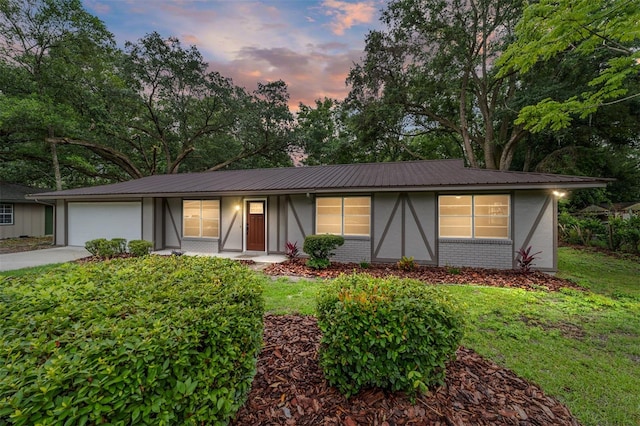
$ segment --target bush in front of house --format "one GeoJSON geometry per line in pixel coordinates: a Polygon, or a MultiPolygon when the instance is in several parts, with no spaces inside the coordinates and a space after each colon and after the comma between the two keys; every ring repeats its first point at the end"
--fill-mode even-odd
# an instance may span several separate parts
{"type": "Polygon", "coordinates": [[[342,276],[322,289],[317,301],[317,315],[322,337],[319,353],[319,363],[328,382],[348,397],[366,388],[375,387],[396,391],[404,391],[411,395],[426,391],[428,387],[442,383],[445,376],[445,362],[454,357],[463,333],[463,315],[443,289],[412,280],[394,278],[384,279],[355,274],[348,276],[342,276]]]}
{"type": "Polygon", "coordinates": [[[305,238],[303,245],[303,251],[309,255],[306,265],[314,269],[326,269],[330,264],[330,258],[333,254],[332,251],[344,244],[344,238],[341,236],[329,234],[320,234],[316,235],[310,235],[305,238]]]}
{"type": "Polygon", "coordinates": [[[146,255],[150,253],[152,249],[152,243],[148,241],[144,240],[131,240],[128,244],[128,252],[133,256],[138,257],[146,255]]]}
{"type": "Polygon", "coordinates": [[[262,340],[262,317],[264,309],[260,277],[237,262],[203,257],[148,256],[79,265],[67,264],[44,275],[0,280],[0,396],[0,423],[20,425],[51,424],[225,424],[243,404],[250,389],[262,340]]]}

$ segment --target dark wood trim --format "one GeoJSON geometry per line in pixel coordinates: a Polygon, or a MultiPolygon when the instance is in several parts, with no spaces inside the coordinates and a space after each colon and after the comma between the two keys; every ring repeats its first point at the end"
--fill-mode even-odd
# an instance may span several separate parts
{"type": "Polygon", "coordinates": [[[418,228],[421,237],[425,245],[430,256],[430,260],[434,260],[434,253],[429,243],[428,239],[420,221],[414,206],[409,195],[407,193],[407,202],[410,211],[418,228]]]}
{"type": "MultiPolygon", "coordinates": [[[[228,239],[233,228],[233,226],[238,215],[239,210],[235,210],[230,224],[228,228],[227,229],[225,236],[221,242],[219,247],[220,251],[225,250],[225,246],[228,239]]],[[[222,204],[220,207],[220,211],[222,211],[222,204]]]]}
{"type": "MultiPolygon", "coordinates": [[[[173,215],[171,211],[171,207],[168,201],[166,198],[162,200],[164,200],[166,208],[166,210],[168,213],[176,236],[179,243],[179,247],[181,247],[182,243],[181,233],[178,231],[173,215]]],[[[182,211],[182,199],[180,199],[180,203],[181,209],[182,211]]]]}
{"type": "Polygon", "coordinates": [[[378,259],[377,258],[378,254],[380,251],[383,243],[385,239],[390,227],[394,217],[395,217],[398,207],[401,202],[401,198],[402,194],[399,194],[395,204],[393,208],[389,218],[386,224],[382,234],[374,252],[374,258],[378,259]]]}
{"type": "MultiPolygon", "coordinates": [[[[291,200],[291,196],[287,195],[288,205],[290,207],[295,219],[301,233],[304,239],[307,236],[305,232],[296,210],[291,200]]],[[[314,205],[314,212],[315,210],[315,203],[313,203],[314,205]]]]}
{"type": "MultiPolygon", "coordinates": [[[[526,249],[530,242],[534,234],[542,220],[543,217],[551,202],[552,196],[548,195],[534,222],[531,227],[527,236],[523,242],[521,247],[518,249],[526,249]]],[[[519,258],[521,254],[517,253],[514,259],[515,263],[519,258]]]]}
{"type": "Polygon", "coordinates": [[[408,197],[407,193],[401,193],[400,196],[402,198],[401,207],[401,213],[400,211],[401,217],[401,257],[404,257],[406,254],[406,218],[405,220],[406,212],[406,206],[408,197]]]}

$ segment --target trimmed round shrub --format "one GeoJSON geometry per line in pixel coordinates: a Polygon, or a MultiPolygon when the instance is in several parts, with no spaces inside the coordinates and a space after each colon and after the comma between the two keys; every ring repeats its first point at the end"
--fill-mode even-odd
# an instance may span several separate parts
{"type": "Polygon", "coordinates": [[[328,382],[346,396],[351,396],[366,388],[375,387],[396,391],[404,391],[411,395],[425,391],[430,387],[443,383],[446,371],[446,362],[454,356],[463,334],[463,317],[461,312],[443,289],[414,280],[393,278],[383,279],[354,274],[349,276],[342,276],[326,286],[319,294],[317,302],[317,315],[322,337],[319,353],[319,363],[328,382]]]}
{"type": "Polygon", "coordinates": [[[151,242],[144,240],[131,240],[128,244],[129,253],[134,256],[138,257],[146,255],[150,253],[153,246],[151,242]]]}
{"type": "Polygon", "coordinates": [[[303,251],[309,255],[309,260],[305,263],[310,267],[316,269],[326,269],[330,264],[330,258],[333,254],[331,251],[344,244],[344,238],[341,236],[329,234],[319,234],[317,235],[310,235],[305,238],[303,245],[303,251]]]}
{"type": "Polygon", "coordinates": [[[66,264],[40,276],[32,275],[9,279],[0,277],[0,424],[31,425],[92,425],[103,424],[178,425],[227,424],[245,401],[255,374],[257,357],[262,343],[262,319],[264,308],[262,293],[263,278],[236,262],[205,257],[148,256],[79,265],[66,264]]]}

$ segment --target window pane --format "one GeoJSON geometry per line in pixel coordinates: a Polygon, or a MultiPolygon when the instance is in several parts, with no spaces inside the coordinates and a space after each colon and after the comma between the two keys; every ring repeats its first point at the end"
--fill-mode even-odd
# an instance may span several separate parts
{"type": "Polygon", "coordinates": [[[465,238],[471,238],[472,235],[471,230],[471,217],[458,217],[454,216],[450,217],[444,216],[440,216],[440,237],[465,238]]]}
{"type": "Polygon", "coordinates": [[[344,235],[366,236],[370,236],[370,197],[344,197],[344,235]]]}
{"type": "Polygon", "coordinates": [[[0,204],[0,224],[9,225],[13,224],[13,204],[0,204]]]}
{"type": "Polygon", "coordinates": [[[321,197],[316,199],[316,233],[321,234],[329,233],[330,234],[342,234],[342,198],[334,197],[321,197]]]}
{"type": "Polygon", "coordinates": [[[472,196],[439,196],[439,233],[440,237],[458,238],[472,238],[472,196]]]}
{"type": "Polygon", "coordinates": [[[215,238],[219,237],[219,200],[206,200],[202,202],[202,236],[204,237],[215,238]]]}
{"type": "Polygon", "coordinates": [[[479,195],[475,197],[474,209],[475,217],[475,231],[474,233],[476,238],[509,238],[509,195],[479,195]]]}

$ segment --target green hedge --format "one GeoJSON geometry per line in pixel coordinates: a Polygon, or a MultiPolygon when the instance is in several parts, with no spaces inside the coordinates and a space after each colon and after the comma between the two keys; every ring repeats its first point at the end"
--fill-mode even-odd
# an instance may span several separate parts
{"type": "Polygon", "coordinates": [[[426,285],[418,281],[394,278],[384,279],[375,278],[365,275],[353,275],[341,277],[326,286],[319,295],[317,303],[318,323],[322,333],[319,361],[327,381],[348,397],[366,388],[376,387],[413,394],[426,391],[428,387],[442,383],[445,376],[445,362],[454,356],[463,334],[463,318],[461,313],[443,289],[426,285]]]}
{"type": "Polygon", "coordinates": [[[241,265],[229,260],[181,256],[148,256],[143,258],[122,259],[85,265],[67,264],[41,277],[30,276],[0,280],[0,425],[6,422],[19,425],[82,424],[225,424],[243,403],[250,388],[262,339],[262,319],[264,307],[260,277],[241,265]]]}
{"type": "Polygon", "coordinates": [[[344,244],[344,237],[330,234],[319,234],[315,235],[310,235],[305,238],[303,245],[303,251],[309,255],[309,260],[305,263],[310,267],[316,269],[326,269],[330,264],[330,258],[333,254],[332,251],[344,244]]]}

